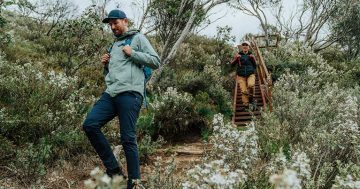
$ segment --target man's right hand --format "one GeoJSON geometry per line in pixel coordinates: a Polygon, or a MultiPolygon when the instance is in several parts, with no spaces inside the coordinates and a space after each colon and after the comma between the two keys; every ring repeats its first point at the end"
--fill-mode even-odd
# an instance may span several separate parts
{"type": "Polygon", "coordinates": [[[107,53],[103,55],[102,55],[101,59],[101,63],[104,65],[108,63],[109,63],[110,57],[111,56],[107,53]]]}
{"type": "Polygon", "coordinates": [[[234,57],[236,59],[241,57],[241,55],[240,54],[236,53],[234,57]]]}

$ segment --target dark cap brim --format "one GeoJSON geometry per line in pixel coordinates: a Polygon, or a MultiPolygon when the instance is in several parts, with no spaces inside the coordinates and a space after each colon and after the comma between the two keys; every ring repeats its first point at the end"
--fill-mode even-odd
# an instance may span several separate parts
{"type": "Polygon", "coordinates": [[[108,22],[112,19],[127,19],[125,18],[113,17],[109,17],[104,19],[103,18],[102,23],[110,23],[108,22]]]}

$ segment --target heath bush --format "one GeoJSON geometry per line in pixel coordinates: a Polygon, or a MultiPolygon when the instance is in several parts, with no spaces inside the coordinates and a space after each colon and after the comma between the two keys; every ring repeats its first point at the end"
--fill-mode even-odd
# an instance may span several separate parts
{"type": "MultiPolygon", "coordinates": [[[[354,88],[348,88],[342,85],[343,81],[344,72],[340,70],[336,70],[329,65],[320,57],[304,50],[293,53],[289,59],[296,59],[309,65],[303,73],[287,73],[281,76],[275,84],[273,94],[273,99],[274,111],[271,113],[263,113],[262,119],[258,124],[257,130],[259,134],[259,143],[262,150],[262,157],[273,159],[274,154],[281,150],[284,155],[286,160],[292,160],[291,155],[297,152],[307,157],[308,161],[310,176],[302,177],[301,187],[306,188],[329,188],[334,184],[335,180],[340,173],[340,168],[351,164],[358,164],[360,138],[359,127],[359,108],[358,89],[360,88],[353,84],[354,88]]],[[[285,169],[274,169],[277,170],[295,169],[287,165],[285,169]]],[[[297,171],[297,176],[301,176],[301,172],[297,171]]],[[[355,175],[352,179],[359,179],[355,175]]],[[[345,174],[342,178],[346,178],[345,174]]]]}
{"type": "Polygon", "coordinates": [[[165,92],[156,96],[154,102],[150,104],[153,109],[154,113],[154,125],[156,129],[157,133],[163,136],[167,139],[169,137],[174,136],[179,133],[182,133],[188,130],[192,124],[192,122],[196,117],[193,106],[194,102],[192,101],[194,100],[191,94],[185,92],[185,93],[178,92],[176,88],[169,87],[165,92]]]}
{"type": "Polygon", "coordinates": [[[55,159],[68,157],[74,155],[87,145],[84,144],[85,138],[80,128],[83,117],[93,99],[84,95],[84,88],[78,86],[76,77],[67,77],[62,73],[51,70],[47,71],[40,63],[27,63],[23,65],[19,65],[7,62],[0,58],[0,96],[1,122],[0,133],[2,140],[8,141],[4,143],[4,150],[9,150],[8,146],[14,146],[17,150],[17,161],[8,161],[12,158],[8,158],[3,163],[14,163],[20,173],[32,174],[31,170],[39,170],[39,176],[43,174],[43,164],[55,159]],[[39,164],[31,164],[31,166],[38,166],[39,169],[25,165],[31,161],[26,161],[26,159],[38,159],[39,164]],[[44,154],[41,150],[48,149],[44,154]],[[44,145],[51,147],[43,148],[44,145]]]}

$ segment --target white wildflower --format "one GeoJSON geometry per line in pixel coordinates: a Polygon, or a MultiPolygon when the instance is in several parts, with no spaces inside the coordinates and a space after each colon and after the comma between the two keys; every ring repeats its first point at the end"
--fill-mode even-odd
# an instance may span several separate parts
{"type": "Polygon", "coordinates": [[[97,167],[91,171],[90,174],[92,176],[94,176],[100,174],[101,172],[99,167],[97,167]]]}
{"type": "Polygon", "coordinates": [[[275,174],[270,176],[269,181],[271,183],[275,185],[275,189],[301,189],[301,181],[298,177],[297,179],[297,174],[295,171],[286,169],[281,175],[275,174]]]}
{"type": "Polygon", "coordinates": [[[335,179],[335,183],[332,187],[332,189],[360,189],[360,180],[354,180],[352,176],[350,175],[348,175],[344,178],[342,178],[338,176],[337,175],[335,179]]]}
{"type": "Polygon", "coordinates": [[[111,180],[111,178],[106,174],[101,177],[101,181],[106,184],[110,184],[111,180]]]}
{"type": "Polygon", "coordinates": [[[310,161],[307,157],[306,153],[302,152],[295,152],[295,153],[292,158],[292,162],[293,162],[291,165],[291,169],[296,170],[300,178],[301,177],[303,179],[309,180],[311,176],[311,174],[310,169],[311,171],[310,165],[310,161]]]}

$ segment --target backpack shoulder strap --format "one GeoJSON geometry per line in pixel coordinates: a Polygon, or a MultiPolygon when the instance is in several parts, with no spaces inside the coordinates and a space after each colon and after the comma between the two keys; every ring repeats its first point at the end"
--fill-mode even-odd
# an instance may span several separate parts
{"type": "Polygon", "coordinates": [[[131,45],[133,38],[139,33],[136,33],[132,35],[127,38],[124,43],[126,45],[131,45]]]}
{"type": "Polygon", "coordinates": [[[114,41],[114,42],[110,44],[107,50],[107,53],[110,53],[111,52],[114,45],[116,41],[114,41]]]}

